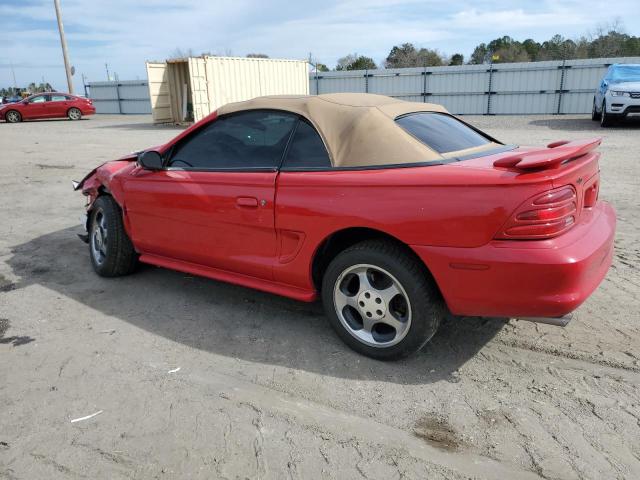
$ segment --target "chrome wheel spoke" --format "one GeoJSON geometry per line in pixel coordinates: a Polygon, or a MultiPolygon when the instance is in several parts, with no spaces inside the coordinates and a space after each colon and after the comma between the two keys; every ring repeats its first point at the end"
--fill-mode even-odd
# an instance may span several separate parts
{"type": "Polygon", "coordinates": [[[402,293],[396,284],[392,283],[388,288],[382,290],[378,290],[378,294],[382,297],[387,306],[395,296],[402,293]]]}
{"type": "Polygon", "coordinates": [[[389,311],[386,315],[379,320],[380,323],[383,323],[392,327],[398,332],[402,330],[406,325],[404,322],[402,322],[396,318],[389,311]]]}
{"type": "Polygon", "coordinates": [[[336,309],[342,310],[347,305],[357,309],[358,305],[357,304],[357,300],[355,296],[349,296],[340,291],[334,295],[336,309]]]}
{"type": "Polygon", "coordinates": [[[367,274],[367,270],[366,268],[362,270],[357,272],[357,274],[359,281],[359,289],[357,294],[359,294],[367,290],[371,290],[374,288],[373,287],[370,282],[367,274]]]}
{"type": "Polygon", "coordinates": [[[379,322],[377,321],[369,318],[365,316],[364,318],[363,316],[363,330],[371,335],[374,325],[379,322]]]}

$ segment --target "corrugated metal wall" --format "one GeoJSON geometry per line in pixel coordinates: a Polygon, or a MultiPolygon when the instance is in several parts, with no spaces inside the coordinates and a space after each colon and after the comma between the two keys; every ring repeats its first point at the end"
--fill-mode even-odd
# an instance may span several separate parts
{"type": "Polygon", "coordinates": [[[148,81],[112,81],[110,82],[92,82],[88,84],[89,92],[89,96],[93,101],[97,113],[122,114],[151,114],[151,109],[148,81]]]}
{"type": "Polygon", "coordinates": [[[595,89],[604,75],[608,66],[614,63],[640,63],[640,57],[615,58],[517,63],[505,64],[371,70],[310,73],[310,94],[344,92],[365,92],[387,95],[411,101],[443,104],[450,112],[457,114],[555,114],[590,113],[595,89]]]}

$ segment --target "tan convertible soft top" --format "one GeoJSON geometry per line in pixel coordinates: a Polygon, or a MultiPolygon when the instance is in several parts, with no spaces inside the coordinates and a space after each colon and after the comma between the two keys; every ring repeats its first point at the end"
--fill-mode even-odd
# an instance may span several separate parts
{"type": "Polygon", "coordinates": [[[380,95],[357,93],[337,93],[312,96],[271,96],[259,97],[248,101],[226,104],[217,111],[219,115],[245,110],[264,109],[274,109],[294,112],[304,117],[318,130],[329,152],[333,166],[339,167],[383,165],[425,162],[442,159],[442,156],[419,141],[396,124],[395,120],[399,115],[416,112],[448,112],[441,106],[435,104],[408,102],[380,95]]]}

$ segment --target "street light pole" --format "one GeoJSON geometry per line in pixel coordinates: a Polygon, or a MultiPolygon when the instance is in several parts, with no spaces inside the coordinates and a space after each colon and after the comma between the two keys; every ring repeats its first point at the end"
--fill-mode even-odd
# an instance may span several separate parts
{"type": "Polygon", "coordinates": [[[57,20],[61,42],[62,50],[68,86],[68,91],[70,94],[74,94],[73,85],[71,67],[69,63],[68,56],[68,52],[65,34],[61,16],[59,0],[54,0],[54,4],[56,12],[57,20]]]}

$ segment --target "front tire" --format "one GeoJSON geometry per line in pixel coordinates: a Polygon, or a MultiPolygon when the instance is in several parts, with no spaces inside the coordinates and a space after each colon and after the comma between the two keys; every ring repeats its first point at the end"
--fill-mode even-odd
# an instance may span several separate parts
{"type": "Polygon", "coordinates": [[[597,112],[596,101],[594,97],[592,108],[592,121],[596,121],[600,120],[601,114],[597,112]]]}
{"type": "Polygon", "coordinates": [[[93,268],[98,275],[106,277],[113,277],[127,275],[134,271],[138,262],[138,256],[124,228],[121,208],[110,195],[102,195],[96,200],[90,215],[89,230],[89,252],[93,268]]]}
{"type": "Polygon", "coordinates": [[[5,118],[8,123],[18,123],[22,121],[22,118],[21,113],[15,110],[11,110],[7,112],[6,111],[5,118]]]}
{"type": "Polygon", "coordinates": [[[79,109],[74,107],[75,108],[70,108],[67,113],[68,118],[73,121],[82,119],[82,113],[79,109]]]}
{"type": "Polygon", "coordinates": [[[323,277],[322,298],[325,310],[331,325],[344,342],[357,352],[376,359],[389,360],[401,358],[417,352],[432,338],[445,314],[444,304],[437,288],[423,265],[402,247],[388,241],[373,240],[359,243],[338,254],[329,265],[323,277]]]}
{"type": "Polygon", "coordinates": [[[606,103],[607,102],[603,101],[602,108],[600,116],[600,123],[601,127],[605,128],[611,126],[613,122],[611,117],[606,111],[606,103]]]}

